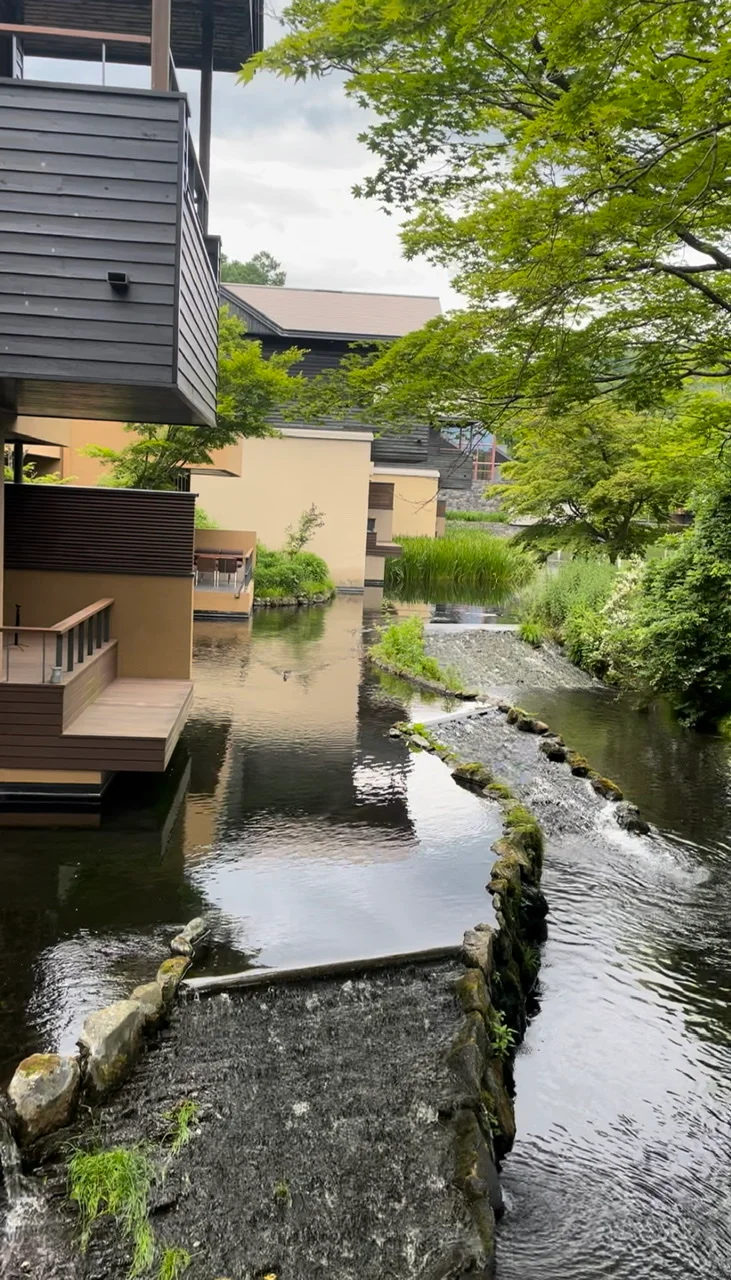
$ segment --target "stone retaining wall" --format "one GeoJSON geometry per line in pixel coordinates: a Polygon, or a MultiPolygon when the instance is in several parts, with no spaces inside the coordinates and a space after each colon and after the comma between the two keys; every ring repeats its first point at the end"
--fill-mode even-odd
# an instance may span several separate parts
{"type": "MultiPolygon", "coordinates": [[[[449,1114],[454,1128],[455,1184],[461,1189],[483,1246],[484,1258],[472,1260],[478,1274],[492,1275],[494,1267],[494,1238],[496,1218],[504,1211],[497,1170],[515,1139],[515,1119],[511,1094],[513,1057],[526,1029],[528,1003],[537,979],[539,960],[537,946],[545,937],[545,919],[548,908],[540,887],[543,847],[542,830],[527,809],[516,803],[510,791],[483,764],[461,761],[452,769],[455,782],[500,805],[503,815],[503,836],[492,846],[496,856],[487,888],[493,899],[498,928],[482,923],[465,933],[462,955],[465,971],[454,989],[464,1020],[447,1057],[455,1088],[449,1114]]],[[[423,726],[400,724],[393,727],[415,750],[427,750],[454,764],[455,755],[423,726]]]]}
{"type": "Polygon", "coordinates": [[[154,980],[134,988],[130,997],[92,1013],[85,1020],[78,1043],[79,1054],[38,1053],[29,1056],[18,1065],[8,1088],[12,1125],[17,1140],[23,1147],[31,1147],[40,1139],[70,1123],[80,1102],[98,1102],[108,1095],[128,1074],[142,1047],[144,1036],[161,1022],[195,956],[207,945],[209,927],[203,918],[195,918],[171,942],[172,955],[161,964],[154,980]]]}

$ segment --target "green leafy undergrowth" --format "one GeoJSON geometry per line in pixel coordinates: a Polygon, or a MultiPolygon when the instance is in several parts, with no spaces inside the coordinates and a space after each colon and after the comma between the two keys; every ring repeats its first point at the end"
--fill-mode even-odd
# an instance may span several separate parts
{"type": "Polygon", "coordinates": [[[505,1060],[510,1056],[515,1039],[515,1034],[511,1028],[507,1026],[502,1012],[493,1011],[488,1028],[488,1033],[491,1051],[495,1057],[505,1060]]]}
{"type": "Polygon", "coordinates": [[[382,631],[380,641],[368,650],[370,658],[391,668],[399,674],[427,680],[455,692],[462,692],[463,686],[457,672],[451,668],[441,668],[436,660],[426,654],[424,642],[424,624],[420,617],[411,617],[390,626],[382,631]]]}

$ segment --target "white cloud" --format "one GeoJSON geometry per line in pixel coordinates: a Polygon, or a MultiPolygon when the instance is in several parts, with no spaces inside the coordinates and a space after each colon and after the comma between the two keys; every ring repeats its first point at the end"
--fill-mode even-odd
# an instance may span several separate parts
{"type": "MultiPolygon", "coordinates": [[[[401,253],[398,217],[388,215],[373,202],[355,198],[351,190],[374,166],[374,159],[357,138],[367,123],[367,115],[348,99],[338,76],[295,84],[264,73],[247,86],[239,85],[233,75],[217,74],[214,79],[210,230],[222,236],[225,251],[230,257],[245,258],[264,248],[282,262],[290,285],[439,295],[445,308],[460,302],[449,283],[448,273],[422,261],[406,262],[401,253]]],[[[99,82],[100,68],[92,64],[28,59],[26,74],[32,78],[99,82]]],[[[149,84],[148,68],[107,66],[107,84],[149,84]]],[[[197,132],[198,73],[181,71],[178,79],[189,97],[193,125],[197,132]]]]}

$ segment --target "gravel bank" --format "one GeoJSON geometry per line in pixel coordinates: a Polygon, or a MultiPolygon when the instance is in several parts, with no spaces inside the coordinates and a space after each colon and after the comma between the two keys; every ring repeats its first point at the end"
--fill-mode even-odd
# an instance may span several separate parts
{"type": "Polygon", "coordinates": [[[515,632],[475,630],[440,635],[436,628],[426,628],[425,639],[427,653],[444,666],[452,666],[457,669],[465,687],[485,692],[500,688],[520,686],[551,688],[577,688],[598,687],[597,682],[569,662],[554,644],[545,641],[537,650],[521,640],[515,632]]]}

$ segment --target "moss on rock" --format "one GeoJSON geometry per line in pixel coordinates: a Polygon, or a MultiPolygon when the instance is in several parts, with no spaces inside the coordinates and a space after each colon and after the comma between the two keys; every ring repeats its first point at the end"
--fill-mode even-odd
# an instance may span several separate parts
{"type": "Polygon", "coordinates": [[[578,753],[574,751],[568,751],[566,758],[573,775],[581,777],[587,777],[591,773],[591,769],[586,759],[578,753]]]}
{"type": "Polygon", "coordinates": [[[596,793],[605,798],[612,801],[619,801],[623,800],[623,792],[613,781],[593,772],[591,775],[591,784],[596,793]]]}
{"type": "Polygon", "coordinates": [[[478,1013],[486,1023],[491,1015],[492,1007],[484,974],[480,968],[468,968],[455,984],[455,993],[460,1007],[465,1014],[478,1013]]]}

